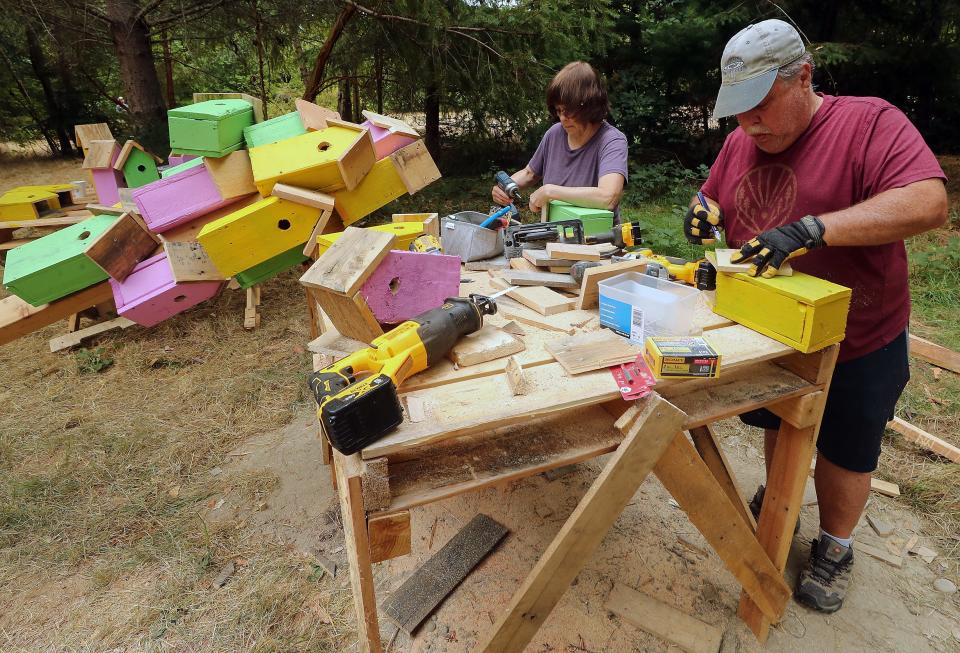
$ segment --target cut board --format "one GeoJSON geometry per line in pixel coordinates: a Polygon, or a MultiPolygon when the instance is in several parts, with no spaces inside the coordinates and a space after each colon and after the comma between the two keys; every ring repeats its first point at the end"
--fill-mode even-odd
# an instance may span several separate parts
{"type": "Polygon", "coordinates": [[[580,294],[575,307],[580,310],[592,308],[598,304],[599,298],[599,282],[627,272],[644,272],[646,268],[646,259],[641,260],[617,262],[612,264],[588,268],[584,272],[584,276],[581,283],[580,294]]]}
{"type": "Polygon", "coordinates": [[[719,650],[723,635],[723,630],[699,620],[673,607],[621,584],[617,582],[608,597],[604,607],[634,626],[652,634],[667,642],[675,645],[689,653],[715,653],[719,650]]]}
{"type": "Polygon", "coordinates": [[[599,331],[580,334],[547,342],[545,347],[570,375],[596,370],[636,360],[644,348],[633,344],[609,330],[604,329],[599,331]]]}
{"type": "MultiPolygon", "coordinates": [[[[531,308],[542,315],[548,316],[574,309],[576,300],[564,296],[548,288],[540,286],[532,286],[509,291],[505,295],[522,304],[531,308]]],[[[511,284],[500,278],[493,278],[490,283],[501,289],[509,288],[511,284]]]]}
{"type": "Polygon", "coordinates": [[[387,618],[406,633],[410,635],[437,606],[509,532],[505,527],[484,514],[478,514],[383,602],[382,608],[387,618]]]}
{"type": "Polygon", "coordinates": [[[603,251],[599,245],[583,245],[560,243],[548,243],[545,250],[548,257],[558,259],[597,261],[601,260],[603,251]]]}
{"type": "Polygon", "coordinates": [[[932,364],[954,372],[960,374],[960,353],[954,351],[925,339],[919,337],[913,334],[909,334],[909,350],[911,355],[922,359],[932,364]]]}
{"type": "Polygon", "coordinates": [[[463,337],[451,350],[448,355],[453,362],[462,367],[473,365],[509,356],[525,349],[524,343],[512,335],[492,325],[485,325],[478,331],[463,337]]]}
{"type": "Polygon", "coordinates": [[[548,255],[545,250],[537,249],[523,249],[522,254],[523,258],[529,261],[539,267],[571,267],[574,261],[570,259],[554,258],[548,255]]]}
{"type": "Polygon", "coordinates": [[[371,274],[393,246],[395,239],[395,234],[385,232],[351,227],[347,227],[343,234],[330,246],[300,279],[302,285],[327,290],[345,296],[352,297],[371,274]]]}
{"type": "MultiPolygon", "coordinates": [[[[580,288],[580,284],[576,283],[569,274],[559,274],[534,270],[515,269],[503,272],[501,276],[508,281],[511,285],[526,286],[540,286],[576,290],[580,288]]],[[[512,259],[511,265],[513,261],[522,260],[529,265],[533,265],[524,259],[512,259]]]]}
{"type": "MultiPolygon", "coordinates": [[[[706,256],[719,272],[732,273],[745,273],[749,272],[752,264],[750,262],[742,263],[731,263],[730,259],[732,255],[740,252],[740,249],[718,249],[713,251],[707,251],[706,256]]],[[[785,261],[779,270],[777,276],[793,276],[793,271],[789,261],[785,261]]]]}
{"type": "Polygon", "coordinates": [[[173,276],[175,282],[225,280],[225,278],[216,267],[199,242],[174,242],[165,243],[164,247],[173,276]]]}

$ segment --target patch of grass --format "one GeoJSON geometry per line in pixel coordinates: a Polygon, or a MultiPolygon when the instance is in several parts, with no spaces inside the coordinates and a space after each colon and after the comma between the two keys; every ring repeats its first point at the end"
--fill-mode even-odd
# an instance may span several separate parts
{"type": "Polygon", "coordinates": [[[85,348],[78,350],[75,354],[79,374],[94,374],[103,371],[113,365],[114,359],[105,353],[103,347],[99,347],[93,350],[89,350],[85,348]]]}

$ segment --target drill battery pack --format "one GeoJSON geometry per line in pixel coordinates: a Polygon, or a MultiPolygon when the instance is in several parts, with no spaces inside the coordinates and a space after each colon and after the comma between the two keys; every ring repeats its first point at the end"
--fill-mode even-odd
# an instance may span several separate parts
{"type": "MultiPolygon", "coordinates": [[[[318,410],[322,427],[332,446],[345,455],[353,454],[384,436],[403,422],[403,411],[398,398],[396,386],[390,376],[378,375],[365,384],[365,391],[334,397],[318,410]]],[[[319,374],[315,373],[312,378],[317,378],[319,374]]]]}
{"type": "Polygon", "coordinates": [[[703,337],[648,337],[645,342],[644,357],[654,375],[658,378],[711,378],[719,376],[721,356],[703,337]]]}

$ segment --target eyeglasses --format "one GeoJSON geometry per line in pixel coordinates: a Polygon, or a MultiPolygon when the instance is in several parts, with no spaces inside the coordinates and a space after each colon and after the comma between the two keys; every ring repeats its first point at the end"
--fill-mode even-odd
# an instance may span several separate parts
{"type": "Polygon", "coordinates": [[[561,105],[554,106],[554,110],[558,117],[576,118],[576,112],[561,105]]]}

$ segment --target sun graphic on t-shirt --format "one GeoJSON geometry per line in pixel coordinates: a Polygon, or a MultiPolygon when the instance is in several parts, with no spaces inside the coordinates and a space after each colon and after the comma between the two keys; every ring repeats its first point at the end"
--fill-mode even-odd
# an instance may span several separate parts
{"type": "Polygon", "coordinates": [[[797,181],[793,169],[783,164],[771,164],[753,168],[742,177],[735,194],[735,204],[739,226],[749,232],[748,237],[765,230],[787,223],[794,207],[797,191],[797,181]]]}

